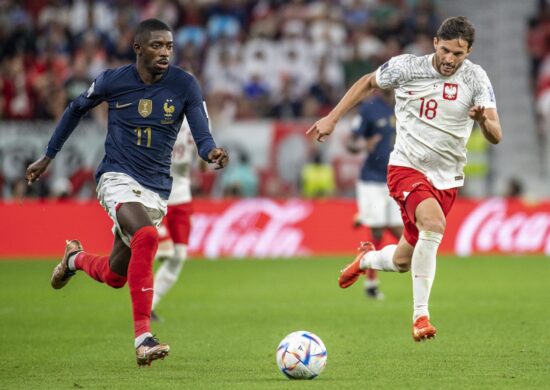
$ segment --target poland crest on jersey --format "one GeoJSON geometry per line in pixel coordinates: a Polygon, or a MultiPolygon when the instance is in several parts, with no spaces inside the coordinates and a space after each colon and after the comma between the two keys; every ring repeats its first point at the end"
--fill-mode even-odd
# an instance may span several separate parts
{"type": "Polygon", "coordinates": [[[443,98],[447,100],[455,100],[457,99],[458,91],[458,84],[450,83],[444,83],[443,92],[443,98]]]}

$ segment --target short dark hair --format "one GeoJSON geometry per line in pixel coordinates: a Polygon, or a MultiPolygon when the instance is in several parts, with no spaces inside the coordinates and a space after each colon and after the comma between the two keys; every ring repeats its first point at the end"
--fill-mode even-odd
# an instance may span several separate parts
{"type": "Polygon", "coordinates": [[[468,42],[468,49],[473,45],[475,38],[475,29],[473,25],[469,19],[463,16],[459,16],[457,17],[452,17],[445,19],[439,28],[436,35],[438,39],[445,40],[462,39],[468,42]]]}
{"type": "Polygon", "coordinates": [[[167,31],[172,32],[172,30],[167,24],[162,21],[158,19],[147,19],[139,23],[137,27],[134,40],[137,42],[142,42],[145,40],[149,39],[150,33],[153,31],[167,31]]]}

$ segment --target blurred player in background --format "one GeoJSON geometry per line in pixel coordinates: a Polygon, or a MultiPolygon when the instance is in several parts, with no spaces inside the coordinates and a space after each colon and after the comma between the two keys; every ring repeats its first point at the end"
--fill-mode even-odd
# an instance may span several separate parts
{"type": "Polygon", "coordinates": [[[150,333],[150,316],[153,293],[153,262],[158,244],[157,227],[165,214],[172,185],[170,174],[171,154],[184,117],[188,120],[200,156],[220,168],[224,167],[229,159],[225,150],[217,147],[210,133],[208,119],[200,87],[193,76],[179,68],[169,65],[173,47],[173,36],[170,28],[160,20],[150,19],[140,22],[136,32],[133,47],[137,57],[136,63],[105,71],[98,76],[87,91],[70,103],[59,122],[48,144],[45,155],[27,168],[26,177],[29,184],[39,179],[83,117],[88,111],[102,102],[108,102],[108,125],[104,157],[98,168],[96,176],[98,199],[114,223],[114,243],[110,257],[86,253],[78,240],[67,241],[64,256],[53,272],[51,282],[53,288],[59,289],[65,286],[78,270],[82,270],[96,280],[115,288],[121,288],[128,282],[132,304],[137,365],[148,365],[154,360],[165,357],[171,348],[166,344],[162,344],[150,333]]]}
{"type": "Polygon", "coordinates": [[[388,166],[388,185],[391,196],[399,203],[404,225],[404,234],[398,245],[389,245],[377,251],[371,243],[364,243],[360,255],[340,273],[339,284],[343,288],[349,287],[368,269],[398,272],[411,271],[413,284],[413,340],[418,341],[435,337],[437,331],[430,323],[428,303],[436,268],[436,254],[445,229],[446,217],[452,207],[459,187],[463,185],[466,159],[466,146],[474,121],[478,122],[485,138],[494,145],[500,142],[502,133],[491,83],[484,70],[466,59],[471,52],[475,34],[475,28],[466,17],[453,17],[445,20],[439,28],[434,39],[435,53],[423,56],[403,55],[393,57],[374,72],[364,76],[355,83],[330,113],[315,123],[306,133],[316,133],[317,140],[321,142],[334,131],[335,125],[349,110],[377,89],[394,89],[396,94],[397,139],[388,166]]]}
{"type": "Polygon", "coordinates": [[[162,263],[155,274],[151,318],[153,320],[160,320],[155,310],[162,297],[171,289],[176,282],[187,257],[187,249],[191,227],[192,204],[191,185],[191,169],[195,153],[194,143],[190,129],[185,119],[175,143],[172,155],[171,175],[173,179],[172,190],[167,203],[168,207],[167,214],[159,228],[159,247],[155,258],[162,263]]]}
{"type": "MultiPolygon", "coordinates": [[[[359,113],[352,121],[352,132],[346,148],[352,153],[367,152],[367,156],[362,167],[356,189],[358,212],[358,223],[371,229],[372,242],[375,247],[379,247],[386,228],[398,241],[403,232],[401,217],[397,203],[390,197],[386,181],[388,161],[395,141],[395,123],[394,106],[395,102],[392,90],[385,90],[362,103],[359,113]]],[[[368,297],[376,299],[383,299],[383,295],[380,290],[376,269],[366,269],[365,292],[368,297]]]]}

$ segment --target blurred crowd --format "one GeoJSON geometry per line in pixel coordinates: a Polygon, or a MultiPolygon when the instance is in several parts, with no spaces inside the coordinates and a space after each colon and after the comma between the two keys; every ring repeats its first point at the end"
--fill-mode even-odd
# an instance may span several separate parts
{"type": "Polygon", "coordinates": [[[540,174],[545,175],[549,174],[544,169],[548,164],[548,152],[546,146],[548,142],[547,138],[550,131],[550,2],[547,0],[538,0],[538,4],[535,14],[528,20],[527,48],[530,56],[531,84],[536,105],[537,121],[537,143],[540,165],[543,170],[540,174]]]}
{"type": "MultiPolygon", "coordinates": [[[[86,89],[103,70],[136,61],[132,46],[136,26],[142,19],[159,18],[173,27],[175,44],[173,63],[193,73],[201,83],[214,129],[237,120],[266,118],[288,120],[321,116],[328,112],[352,83],[393,56],[405,52],[420,55],[432,52],[432,39],[441,20],[434,0],[95,0],[0,0],[0,119],[12,121],[56,120],[61,116],[67,104],[86,89]]],[[[38,185],[27,187],[23,177],[9,179],[0,172],[1,197],[16,198],[31,196],[44,197],[93,196],[93,176],[91,167],[82,167],[71,174],[46,178],[38,185]]],[[[261,190],[273,186],[263,180],[249,163],[249,156],[239,154],[215,184],[211,176],[194,178],[196,191],[205,195],[238,196],[276,195],[289,190],[261,190]]],[[[330,163],[324,163],[325,168],[306,164],[295,192],[307,196],[329,196],[337,193],[331,168],[330,163]]],[[[106,107],[102,105],[92,111],[92,119],[105,127],[106,107]]],[[[17,171],[24,172],[23,165],[17,164],[17,171]]]]}
{"type": "Polygon", "coordinates": [[[3,0],[0,4],[0,118],[13,120],[22,119],[58,119],[68,102],[88,87],[91,82],[102,70],[135,61],[132,46],[135,26],[143,19],[154,17],[163,20],[173,27],[176,47],[173,62],[196,75],[200,79],[212,116],[218,119],[229,120],[264,117],[285,119],[318,116],[327,111],[351,83],[389,58],[404,51],[419,54],[430,52],[432,39],[440,21],[434,0],[154,0],[31,0],[27,1],[3,0]]]}

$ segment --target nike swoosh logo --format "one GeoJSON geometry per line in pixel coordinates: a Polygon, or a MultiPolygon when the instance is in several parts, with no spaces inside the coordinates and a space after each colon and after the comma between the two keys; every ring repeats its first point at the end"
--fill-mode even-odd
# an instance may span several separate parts
{"type": "Polygon", "coordinates": [[[121,109],[132,105],[133,104],[132,102],[124,104],[120,104],[117,102],[115,106],[115,109],[121,109]]]}
{"type": "Polygon", "coordinates": [[[151,290],[152,291],[155,289],[151,288],[146,288],[142,287],[141,291],[144,292],[151,290]]]}

